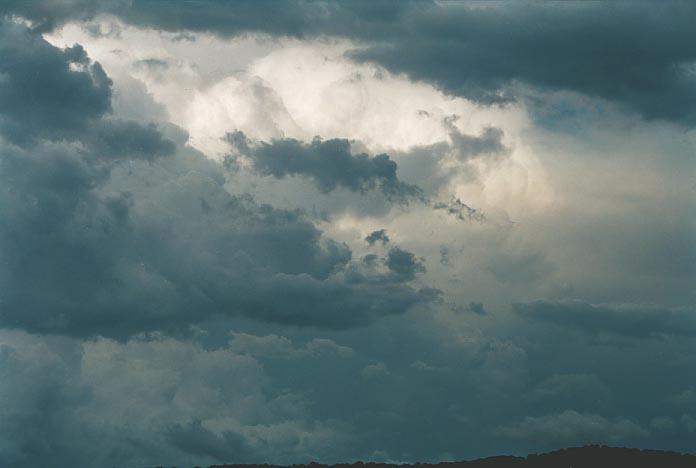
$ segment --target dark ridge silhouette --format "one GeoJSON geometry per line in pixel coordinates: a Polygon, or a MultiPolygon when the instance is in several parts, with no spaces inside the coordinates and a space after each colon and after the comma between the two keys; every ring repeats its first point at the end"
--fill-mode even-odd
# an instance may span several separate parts
{"type": "Polygon", "coordinates": [[[431,464],[427,463],[404,464],[370,463],[357,462],[350,464],[343,464],[325,465],[313,462],[306,464],[298,464],[285,467],[280,465],[258,464],[235,464],[213,465],[208,468],[395,468],[428,468],[432,467],[445,468],[605,468],[696,468],[696,455],[684,454],[666,451],[608,447],[592,445],[583,447],[569,448],[542,454],[531,454],[526,457],[506,456],[497,456],[468,461],[448,462],[431,464]]]}

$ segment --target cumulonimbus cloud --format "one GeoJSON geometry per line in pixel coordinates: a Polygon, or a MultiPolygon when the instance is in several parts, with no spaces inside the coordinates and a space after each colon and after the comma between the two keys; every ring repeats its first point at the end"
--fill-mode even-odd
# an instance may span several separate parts
{"type": "MultiPolygon", "coordinates": [[[[255,202],[250,196],[233,196],[224,189],[225,172],[221,165],[163,136],[157,128],[111,118],[108,114],[110,94],[108,76],[96,81],[92,75],[101,68],[80,53],[75,67],[75,49],[60,50],[47,44],[36,33],[15,24],[5,25],[19,39],[3,45],[5,51],[25,47],[28,53],[13,53],[14,61],[34,63],[39,49],[46,72],[63,76],[64,89],[39,90],[41,81],[24,82],[25,92],[69,92],[76,101],[74,109],[65,101],[62,114],[78,113],[68,128],[53,122],[33,122],[22,142],[1,141],[2,170],[0,177],[3,193],[0,201],[2,260],[0,280],[4,292],[0,306],[0,325],[37,332],[81,336],[102,335],[122,338],[145,330],[179,331],[216,315],[241,315],[264,321],[338,329],[364,325],[382,315],[398,314],[438,298],[437,290],[417,287],[385,273],[379,284],[348,275],[352,254],[346,245],[327,239],[299,210],[281,210],[255,202]],[[79,99],[96,103],[92,108],[79,99]]],[[[32,99],[1,108],[5,121],[24,130],[30,123],[23,117],[37,110],[32,99]]],[[[22,77],[25,64],[8,70],[9,78],[0,82],[0,95],[10,94],[22,77]]],[[[401,187],[387,158],[383,190],[396,191],[401,187]]],[[[357,176],[344,182],[359,188],[376,180],[357,176]]],[[[382,163],[360,160],[367,168],[381,175],[382,163]]]]}

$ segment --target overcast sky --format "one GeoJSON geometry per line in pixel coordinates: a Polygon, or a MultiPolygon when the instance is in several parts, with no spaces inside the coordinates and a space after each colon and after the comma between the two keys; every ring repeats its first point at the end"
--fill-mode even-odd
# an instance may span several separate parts
{"type": "Polygon", "coordinates": [[[405,2],[82,0],[8,0],[0,5],[0,465],[16,467],[192,466],[226,462],[446,461],[500,454],[520,454],[591,443],[696,452],[696,4],[688,2],[405,2]]]}

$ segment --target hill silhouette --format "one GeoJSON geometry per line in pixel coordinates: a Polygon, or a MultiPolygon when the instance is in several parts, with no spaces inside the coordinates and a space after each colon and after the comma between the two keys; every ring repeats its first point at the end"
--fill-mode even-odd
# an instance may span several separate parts
{"type": "Polygon", "coordinates": [[[468,461],[446,462],[433,464],[427,463],[406,464],[370,463],[359,462],[348,464],[323,465],[318,463],[300,464],[283,467],[279,465],[266,465],[236,464],[214,465],[208,468],[392,468],[396,467],[405,468],[568,468],[696,468],[696,455],[682,454],[673,452],[654,450],[646,450],[600,446],[586,446],[584,447],[569,448],[542,454],[531,454],[525,457],[507,456],[496,456],[468,461]]]}

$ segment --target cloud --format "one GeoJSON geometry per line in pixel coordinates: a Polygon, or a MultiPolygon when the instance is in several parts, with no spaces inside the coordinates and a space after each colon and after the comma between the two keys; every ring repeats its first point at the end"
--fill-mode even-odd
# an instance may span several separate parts
{"type": "Polygon", "coordinates": [[[605,332],[627,337],[638,338],[669,336],[682,336],[691,337],[696,335],[696,314],[693,309],[686,307],[671,307],[633,304],[600,304],[596,305],[579,301],[553,301],[542,300],[528,303],[516,303],[512,305],[513,311],[529,319],[545,322],[590,333],[600,333],[605,332]]]}
{"type": "Polygon", "coordinates": [[[693,417],[687,414],[683,414],[680,420],[681,423],[687,431],[691,433],[696,432],[696,418],[693,417]]]}
{"type": "Polygon", "coordinates": [[[461,305],[454,303],[450,304],[450,309],[457,313],[472,313],[481,316],[485,316],[489,313],[484,307],[483,303],[479,302],[470,302],[466,305],[461,305]]]}
{"type": "MultiPolygon", "coordinates": [[[[68,49],[52,48],[15,18],[9,21],[5,56],[30,63],[0,72],[0,88],[30,96],[61,83],[68,98],[59,106],[60,122],[34,112],[51,113],[50,99],[3,101],[0,114],[0,362],[0,466],[199,466],[228,461],[280,463],[353,459],[436,460],[445,451],[460,459],[509,450],[524,454],[549,440],[559,444],[605,441],[692,451],[694,359],[692,315],[692,299],[689,225],[692,135],[669,126],[639,123],[626,129],[624,118],[570,92],[572,105],[582,99],[598,120],[573,119],[575,135],[538,129],[532,102],[502,110],[477,106],[373,65],[352,63],[340,56],[351,41],[258,40],[258,35],[236,40],[134,29],[105,17],[94,23],[68,26],[85,34],[53,33],[45,36],[68,49]],[[243,155],[236,173],[187,146],[187,133],[171,125],[147,123],[149,119],[195,120],[225,151],[224,131],[242,128],[251,147],[294,148],[296,159],[257,158],[268,173],[255,173],[253,158],[243,155]],[[428,198],[406,207],[389,203],[382,186],[406,181],[416,183],[428,198]],[[557,204],[530,203],[527,194],[548,190],[535,165],[544,162],[558,192],[557,204]],[[19,72],[41,56],[57,80],[34,80],[19,72]],[[328,154],[350,169],[335,175],[315,159],[328,154]],[[624,298],[672,306],[622,305],[624,298]],[[489,221],[467,222],[479,212],[481,206],[489,221]],[[456,132],[444,116],[460,114],[456,132]],[[506,304],[519,300],[511,316],[502,312],[506,304]],[[380,152],[389,153],[382,167],[373,161],[380,152]],[[661,339],[616,340],[615,335],[661,339]],[[585,302],[561,301],[578,293],[585,302]],[[100,78],[97,57],[109,73],[100,78]]],[[[442,8],[482,14],[466,5],[329,4],[320,15],[360,15],[362,29],[380,25],[386,33],[442,8]]],[[[547,96],[549,88],[529,90],[529,81],[490,84],[490,89],[547,96]]],[[[80,2],[14,4],[37,14],[80,2]]],[[[361,48],[401,41],[373,30],[361,48]]],[[[167,20],[177,32],[191,17],[176,17],[176,4],[167,20]]],[[[217,6],[244,15],[242,3],[217,6]]],[[[298,8],[318,9],[324,4],[303,2],[298,8]]]]}
{"type": "Polygon", "coordinates": [[[390,374],[388,367],[382,362],[376,362],[378,363],[373,363],[366,366],[362,369],[361,374],[364,377],[372,379],[381,378],[389,376],[390,374]]]}
{"type": "Polygon", "coordinates": [[[451,146],[457,159],[464,161],[473,157],[484,155],[492,155],[503,154],[509,150],[502,144],[503,132],[500,128],[494,127],[485,127],[479,136],[475,136],[463,134],[455,129],[450,132],[451,146]]]}
{"type": "Polygon", "coordinates": [[[56,459],[56,454],[67,455],[76,463],[85,464],[84,454],[78,444],[71,445],[71,426],[68,420],[73,413],[90,398],[90,388],[74,378],[79,367],[81,355],[79,346],[64,340],[33,340],[21,335],[9,335],[4,331],[0,337],[0,402],[0,417],[4,421],[0,428],[0,466],[26,467],[47,465],[60,466],[61,461],[56,459]]]}
{"type": "Polygon", "coordinates": [[[478,315],[486,315],[487,313],[483,305],[483,303],[479,302],[470,302],[468,306],[468,310],[478,315]]]}
{"type": "Polygon", "coordinates": [[[458,198],[453,198],[448,202],[435,202],[433,205],[433,209],[437,211],[443,211],[461,221],[475,221],[482,222],[486,220],[485,215],[480,211],[467,205],[458,198]]]}
{"type": "Polygon", "coordinates": [[[478,8],[464,4],[415,9],[408,12],[372,44],[355,54],[358,59],[376,61],[393,72],[406,72],[413,78],[431,81],[451,92],[484,102],[504,102],[515,97],[514,84],[520,82],[546,90],[568,90],[612,101],[649,119],[664,119],[691,125],[696,122],[693,104],[696,99],[696,85],[690,67],[696,57],[696,49],[693,45],[694,33],[690,26],[696,13],[692,6],[676,2],[646,3],[637,7],[624,4],[611,5],[609,15],[604,5],[565,6],[544,4],[478,8]],[[603,16],[603,21],[594,21],[598,14],[603,16]],[[418,33],[406,34],[407,29],[418,33]]]}
{"type": "Polygon", "coordinates": [[[230,430],[226,431],[219,435],[203,427],[198,419],[185,424],[176,424],[164,431],[164,435],[174,447],[186,453],[196,456],[211,457],[218,461],[231,462],[253,459],[256,455],[251,448],[247,446],[246,441],[242,435],[230,430]]]}
{"type": "Polygon", "coordinates": [[[115,120],[104,120],[91,128],[85,139],[90,152],[98,157],[113,158],[136,158],[148,160],[153,160],[160,157],[170,155],[174,153],[176,146],[174,142],[164,137],[154,124],[142,125],[133,121],[115,120]]]}
{"type": "Polygon", "coordinates": [[[39,31],[47,31],[67,21],[78,19],[88,19],[94,16],[103,4],[99,4],[88,0],[67,0],[59,2],[55,2],[48,0],[42,0],[35,2],[28,2],[20,0],[10,0],[0,5],[0,14],[7,15],[12,14],[21,16],[31,21],[33,27],[39,31]]]}
{"type": "Polygon", "coordinates": [[[317,356],[329,356],[333,355],[343,357],[348,357],[353,355],[353,349],[347,346],[340,345],[331,339],[323,338],[314,338],[306,344],[305,348],[310,355],[317,356]]]}
{"type": "MultiPolygon", "coordinates": [[[[415,306],[429,303],[437,296],[432,289],[417,289],[387,274],[379,284],[346,279],[352,255],[348,246],[326,238],[300,210],[284,210],[257,203],[248,195],[232,196],[225,188],[225,170],[196,151],[165,138],[157,128],[108,117],[110,81],[80,48],[62,50],[49,45],[32,32],[7,23],[13,38],[6,50],[28,42],[41,51],[42,71],[55,74],[65,93],[76,99],[57,103],[62,120],[28,120],[28,114],[52,112],[42,104],[38,110],[33,99],[19,101],[4,114],[6,123],[20,130],[21,140],[0,143],[2,197],[0,201],[2,260],[0,279],[4,292],[0,325],[38,332],[83,336],[100,335],[123,338],[144,331],[163,330],[182,333],[189,325],[220,315],[252,317],[262,321],[340,329],[366,325],[379,316],[403,313],[415,306]],[[69,67],[75,55],[80,68],[69,67]]],[[[394,196],[406,187],[395,177],[396,165],[387,158],[351,157],[345,144],[338,140],[314,147],[289,142],[307,153],[338,150],[337,157],[357,172],[339,181],[357,190],[376,184],[394,196]]],[[[15,54],[11,77],[37,61],[34,53],[15,54]]],[[[31,79],[22,84],[25,93],[42,96],[42,82],[31,79]]],[[[330,185],[322,171],[330,166],[323,166],[315,175],[330,185]]]]}
{"type": "Polygon", "coordinates": [[[419,371],[426,372],[440,372],[443,370],[442,369],[432,366],[420,360],[414,360],[410,365],[411,368],[419,371]]]}
{"type": "Polygon", "coordinates": [[[501,249],[501,250],[492,254],[487,260],[487,269],[499,282],[508,283],[531,283],[547,277],[553,271],[554,265],[548,261],[543,251],[531,251],[517,250],[517,248],[511,251],[501,249]]]}
{"type": "Polygon", "coordinates": [[[257,357],[265,357],[285,359],[292,358],[321,357],[333,356],[348,357],[354,353],[350,347],[340,345],[330,339],[324,338],[314,338],[301,346],[296,346],[286,337],[272,334],[261,336],[238,332],[233,332],[228,348],[233,351],[242,354],[248,354],[257,357]]]}
{"type": "Polygon", "coordinates": [[[98,13],[114,14],[130,24],[174,32],[188,31],[195,32],[211,31],[226,36],[231,36],[253,32],[264,32],[274,35],[301,37],[325,33],[328,26],[345,31],[351,28],[346,22],[362,21],[364,25],[379,27],[393,22],[410,4],[418,4],[418,1],[398,2],[374,2],[351,4],[338,4],[331,2],[308,3],[300,0],[292,0],[281,10],[270,11],[254,2],[237,2],[230,4],[213,0],[205,0],[198,5],[184,3],[167,13],[162,12],[170,5],[160,0],[150,1],[136,1],[124,3],[119,0],[104,0],[96,4],[83,0],[69,0],[57,3],[46,0],[39,0],[29,3],[13,0],[3,4],[0,13],[14,13],[30,19],[41,30],[49,29],[72,19],[88,19],[98,13]]]}
{"type": "MultiPolygon", "coordinates": [[[[79,44],[64,49],[56,48],[43,39],[41,35],[13,21],[5,19],[0,22],[0,109],[0,134],[8,144],[25,149],[36,147],[38,152],[49,143],[74,143],[79,146],[74,151],[88,153],[87,164],[92,159],[140,158],[149,160],[172,154],[176,144],[163,136],[154,124],[145,125],[132,121],[109,117],[112,110],[112,82],[98,62],[93,62],[79,44]]],[[[6,151],[18,151],[15,147],[6,151]]]]}
{"type": "Polygon", "coordinates": [[[532,393],[534,399],[542,400],[564,394],[571,391],[593,394],[602,393],[606,393],[607,389],[596,376],[585,374],[554,374],[536,386],[532,393]]]}
{"type": "Polygon", "coordinates": [[[605,408],[609,405],[611,393],[609,389],[595,374],[553,374],[536,385],[524,398],[536,408],[542,407],[546,410],[560,411],[566,408],[571,407],[579,411],[595,411],[599,408],[605,408]]]}
{"type": "Polygon", "coordinates": [[[671,430],[674,426],[674,421],[672,418],[663,416],[661,417],[657,417],[653,418],[650,422],[650,428],[654,430],[660,431],[671,430]]]}
{"type": "Polygon", "coordinates": [[[365,237],[365,241],[371,246],[375,244],[376,242],[381,241],[382,245],[386,245],[390,240],[387,234],[385,229],[379,229],[381,230],[376,230],[372,232],[367,236],[365,237]]]}
{"type": "Polygon", "coordinates": [[[70,147],[49,145],[43,153],[4,152],[2,182],[8,196],[3,197],[0,211],[7,222],[0,229],[0,242],[7,248],[0,277],[7,293],[3,299],[2,325],[43,332],[88,335],[125,336],[145,330],[179,330],[215,315],[243,315],[265,321],[333,328],[342,328],[365,325],[378,316],[402,313],[416,305],[431,302],[432,294],[402,284],[403,278],[380,285],[348,282],[344,272],[352,257],[348,247],[325,238],[300,212],[280,210],[229,194],[224,188],[224,172],[218,165],[187,149],[156,163],[135,162],[117,167],[105,175],[102,168],[93,166],[70,147]]]}
{"type": "Polygon", "coordinates": [[[691,67],[696,58],[696,50],[692,25],[696,12],[691,4],[679,2],[603,5],[599,4],[579,5],[536,4],[475,6],[466,3],[402,2],[392,5],[380,3],[372,7],[330,2],[293,2],[273,13],[254,2],[221,3],[210,0],[193,4],[185,2],[172,6],[157,2],[103,2],[98,6],[84,8],[76,1],[55,5],[47,1],[6,3],[3,10],[27,17],[45,29],[72,18],[82,19],[99,11],[114,14],[127,23],[175,32],[210,32],[228,37],[256,32],[275,36],[310,37],[347,37],[364,45],[352,54],[358,60],[373,61],[396,73],[406,73],[414,79],[432,82],[449,92],[485,103],[508,102],[516,96],[515,84],[520,83],[546,90],[568,90],[612,101],[649,119],[663,119],[690,125],[696,122],[696,88],[691,67]]]}
{"type": "Polygon", "coordinates": [[[58,49],[49,44],[38,34],[9,20],[0,20],[0,135],[14,144],[27,145],[40,138],[56,139],[75,138],[85,132],[94,121],[111,110],[111,81],[98,63],[92,63],[83,48],[79,45],[64,49],[58,49]]]}
{"type": "Polygon", "coordinates": [[[393,247],[388,252],[385,264],[393,275],[400,281],[408,281],[414,279],[416,274],[425,272],[426,268],[420,260],[416,258],[414,254],[398,247],[393,247]]]}
{"type": "Polygon", "coordinates": [[[58,468],[80,466],[153,466],[169,461],[188,466],[237,461],[248,463],[262,461],[279,463],[285,460],[299,461],[334,450],[338,439],[347,440],[346,428],[335,422],[313,419],[303,394],[276,387],[260,363],[252,356],[237,353],[227,347],[209,349],[198,343],[155,336],[120,342],[104,339],[79,342],[68,338],[30,335],[22,332],[1,331],[0,336],[0,415],[4,423],[0,427],[0,465],[22,468],[51,465],[58,468]]]}
{"type": "Polygon", "coordinates": [[[405,183],[397,178],[397,164],[386,154],[381,154],[371,157],[364,153],[353,155],[350,150],[350,142],[345,139],[332,139],[324,141],[317,137],[310,143],[304,143],[294,139],[274,139],[270,143],[250,141],[242,132],[238,131],[227,135],[226,139],[244,156],[249,159],[254,170],[259,174],[279,178],[298,175],[311,178],[321,193],[329,193],[340,186],[352,192],[364,192],[379,189],[388,199],[404,203],[412,199],[422,199],[422,192],[417,186],[405,183]]]}
{"type": "Polygon", "coordinates": [[[675,395],[669,396],[665,401],[669,403],[685,407],[691,408],[696,407],[696,388],[688,388],[675,395]]]}
{"type": "Polygon", "coordinates": [[[648,432],[633,421],[623,418],[608,419],[597,414],[581,413],[571,410],[567,410],[560,413],[537,417],[528,416],[519,422],[502,427],[498,430],[499,434],[508,437],[527,441],[536,445],[558,447],[578,444],[599,443],[612,443],[646,437],[648,432]]]}

